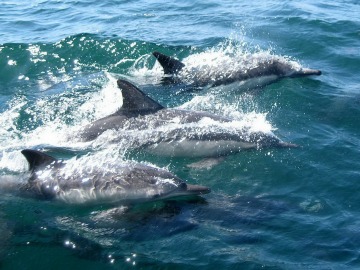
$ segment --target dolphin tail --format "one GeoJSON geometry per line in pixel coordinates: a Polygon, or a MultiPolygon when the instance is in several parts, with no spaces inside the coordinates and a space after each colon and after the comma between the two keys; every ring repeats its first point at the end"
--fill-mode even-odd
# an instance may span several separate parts
{"type": "Polygon", "coordinates": [[[163,68],[165,74],[175,74],[181,70],[185,65],[181,62],[169,56],[163,54],[159,52],[155,51],[153,54],[163,68]]]}
{"type": "Polygon", "coordinates": [[[25,156],[29,164],[29,170],[32,172],[40,167],[44,167],[52,163],[57,161],[58,160],[42,152],[34,150],[29,149],[25,149],[20,152],[25,156]]]}

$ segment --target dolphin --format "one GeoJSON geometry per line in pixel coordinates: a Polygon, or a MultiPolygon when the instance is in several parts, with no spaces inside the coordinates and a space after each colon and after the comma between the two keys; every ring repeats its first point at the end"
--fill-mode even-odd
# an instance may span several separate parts
{"type": "Polygon", "coordinates": [[[283,59],[275,58],[265,60],[259,63],[254,67],[239,69],[227,70],[223,68],[216,71],[206,72],[203,70],[198,70],[194,68],[187,70],[185,64],[176,59],[156,51],[153,54],[164,70],[165,75],[168,75],[164,79],[168,81],[169,79],[176,82],[181,81],[191,81],[191,84],[198,87],[215,87],[224,85],[228,85],[236,83],[244,89],[251,89],[260,88],[284,78],[297,78],[323,74],[320,70],[297,67],[292,63],[283,59]]]}
{"type": "Polygon", "coordinates": [[[165,199],[171,199],[183,196],[194,196],[209,193],[210,189],[204,186],[188,184],[173,174],[166,170],[137,163],[131,163],[106,170],[102,168],[98,168],[94,165],[89,169],[75,169],[62,160],[58,160],[40,151],[27,149],[20,151],[25,157],[29,164],[30,176],[26,183],[16,183],[16,190],[22,195],[35,198],[49,200],[55,200],[68,203],[81,204],[89,203],[96,204],[108,203],[113,204],[120,202],[138,202],[165,199]]]}
{"type": "Polygon", "coordinates": [[[167,108],[158,103],[143,93],[139,88],[127,81],[119,79],[117,83],[122,92],[123,98],[123,106],[116,112],[106,117],[100,119],[88,125],[81,131],[80,136],[83,141],[90,141],[95,139],[105,131],[112,130],[116,132],[115,140],[126,139],[128,145],[137,140],[139,147],[144,147],[151,153],[164,156],[193,157],[213,157],[226,155],[239,152],[240,150],[245,149],[268,147],[295,147],[296,145],[284,142],[277,138],[274,134],[257,131],[257,132],[252,131],[250,127],[245,127],[235,120],[206,112],[167,108]]]}

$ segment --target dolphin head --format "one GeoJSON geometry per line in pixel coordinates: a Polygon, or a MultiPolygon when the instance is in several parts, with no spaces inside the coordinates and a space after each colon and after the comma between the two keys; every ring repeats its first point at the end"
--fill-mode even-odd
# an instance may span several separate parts
{"type": "Polygon", "coordinates": [[[284,77],[294,78],[311,76],[316,75],[320,75],[323,73],[319,70],[306,68],[294,68],[294,66],[290,63],[286,62],[276,61],[275,63],[274,61],[275,70],[276,68],[278,74],[280,74],[284,77]]]}
{"type": "Polygon", "coordinates": [[[275,136],[271,134],[267,134],[260,132],[255,132],[250,135],[250,141],[251,141],[257,144],[257,147],[262,148],[274,147],[285,148],[297,148],[298,146],[299,145],[284,142],[275,136]]]}
{"type": "Polygon", "coordinates": [[[319,70],[306,68],[301,68],[300,70],[294,71],[287,76],[288,77],[293,78],[304,77],[316,75],[317,76],[321,75],[323,73],[319,70]]]}
{"type": "Polygon", "coordinates": [[[178,187],[167,194],[162,195],[158,197],[162,199],[167,199],[179,197],[194,196],[196,196],[206,194],[211,192],[210,188],[204,186],[187,184],[183,182],[178,185],[178,187]]]}
{"type": "Polygon", "coordinates": [[[150,195],[149,198],[156,199],[171,199],[176,197],[193,196],[199,195],[206,194],[210,192],[209,188],[204,186],[187,184],[187,183],[175,175],[168,171],[154,167],[145,166],[141,164],[137,164],[137,165],[129,170],[127,170],[125,178],[127,182],[133,186],[132,188],[133,190],[135,186],[138,191],[146,189],[146,193],[150,195]]]}

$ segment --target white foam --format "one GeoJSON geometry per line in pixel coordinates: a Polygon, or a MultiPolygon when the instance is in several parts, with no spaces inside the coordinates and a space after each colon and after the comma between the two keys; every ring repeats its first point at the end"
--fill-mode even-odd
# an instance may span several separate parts
{"type": "Polygon", "coordinates": [[[156,61],[154,65],[150,65],[152,58],[154,61],[154,55],[153,57],[151,53],[146,55],[142,56],[135,60],[131,68],[130,69],[129,73],[131,77],[135,77],[138,84],[158,84],[160,83],[162,78],[163,78],[163,70],[160,64],[156,61]]]}
{"type": "Polygon", "coordinates": [[[122,104],[122,98],[121,91],[117,86],[115,78],[108,73],[104,73],[106,77],[106,83],[98,92],[72,93],[66,92],[54,95],[44,95],[34,101],[28,99],[24,96],[14,97],[8,104],[8,109],[0,114],[0,168],[12,171],[23,171],[27,164],[20,152],[22,149],[40,146],[49,146],[78,148],[82,149],[88,147],[90,143],[85,143],[79,142],[77,136],[78,132],[84,125],[88,124],[97,119],[115,112],[122,104]],[[26,125],[21,127],[18,125],[26,125]],[[20,117],[22,122],[19,122],[20,117]]]}
{"type": "Polygon", "coordinates": [[[108,82],[98,93],[93,93],[80,107],[79,105],[77,113],[78,115],[77,120],[82,124],[88,123],[92,121],[103,117],[113,113],[117,110],[122,106],[122,97],[121,90],[118,88],[116,79],[108,73],[104,73],[107,76],[108,82]]]}

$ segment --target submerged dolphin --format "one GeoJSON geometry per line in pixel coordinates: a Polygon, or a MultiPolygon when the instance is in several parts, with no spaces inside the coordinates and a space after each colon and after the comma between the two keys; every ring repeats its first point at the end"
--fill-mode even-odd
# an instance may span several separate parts
{"type": "Polygon", "coordinates": [[[291,78],[304,77],[314,75],[321,75],[321,71],[319,70],[295,67],[291,62],[275,58],[266,60],[259,63],[257,66],[243,69],[237,69],[229,71],[224,69],[223,67],[217,71],[205,72],[202,70],[193,69],[187,70],[185,64],[176,59],[158,52],[153,52],[153,54],[162,67],[166,75],[171,75],[171,78],[182,81],[192,81],[193,85],[202,87],[207,86],[213,87],[232,84],[238,82],[242,86],[248,89],[259,88],[277,81],[283,78],[291,78]]]}
{"type": "Polygon", "coordinates": [[[88,170],[69,168],[65,162],[56,159],[42,152],[33,150],[26,149],[21,151],[28,161],[31,174],[27,183],[17,183],[16,188],[21,194],[42,199],[54,199],[70,203],[109,203],[143,201],[172,198],[182,196],[187,196],[205,194],[210,192],[209,188],[203,186],[187,184],[179,178],[166,170],[144,165],[138,163],[128,164],[108,170],[93,167],[88,170]]]}
{"type": "Polygon", "coordinates": [[[251,127],[246,127],[239,125],[239,122],[228,118],[204,112],[165,108],[161,105],[144,94],[142,91],[132,84],[123,80],[117,80],[118,86],[122,89],[123,103],[122,107],[115,113],[96,121],[85,127],[80,136],[85,141],[93,140],[107,130],[116,130],[117,139],[128,139],[127,144],[131,144],[135,140],[139,140],[139,146],[145,146],[148,151],[155,154],[166,156],[199,157],[211,157],[225,155],[238,152],[242,149],[258,148],[265,147],[291,147],[296,146],[281,141],[271,133],[257,132],[251,131],[251,127]],[[132,133],[132,138],[126,137],[132,133]]]}

